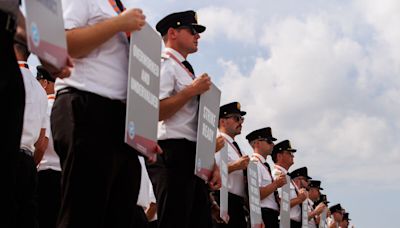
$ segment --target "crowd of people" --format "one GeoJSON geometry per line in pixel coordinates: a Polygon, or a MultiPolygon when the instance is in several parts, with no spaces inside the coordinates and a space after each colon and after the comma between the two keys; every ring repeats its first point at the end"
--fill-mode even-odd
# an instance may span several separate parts
{"type": "Polygon", "coordinates": [[[246,137],[253,151],[245,154],[234,140],[241,132],[245,114],[239,102],[231,102],[220,107],[215,154],[215,165],[207,182],[194,174],[198,118],[199,96],[210,89],[212,78],[205,73],[197,74],[187,60],[188,56],[197,52],[200,34],[206,30],[205,26],[198,24],[196,13],[191,10],[169,14],[157,23],[156,29],[160,34],[165,45],[161,58],[159,105],[158,146],[153,151],[158,155],[156,160],[146,161],[139,152],[124,142],[129,57],[129,32],[141,30],[147,20],[141,9],[125,9],[120,0],[99,1],[85,0],[62,0],[65,31],[70,59],[63,69],[56,69],[42,59],[35,78],[27,61],[30,55],[27,45],[24,17],[19,10],[19,0],[0,0],[0,55],[5,71],[1,77],[0,96],[6,109],[0,112],[4,135],[0,145],[4,161],[1,172],[2,185],[0,227],[51,227],[66,228],[89,227],[155,227],[164,228],[223,227],[250,228],[247,170],[250,161],[257,163],[260,204],[264,227],[279,227],[280,203],[283,186],[290,185],[290,227],[302,227],[302,205],[306,202],[308,227],[321,227],[321,215],[328,211],[325,227],[348,227],[349,215],[338,203],[328,209],[327,196],[320,193],[322,181],[311,179],[305,166],[289,172],[296,151],[288,140],[283,140],[276,144],[270,126],[251,131],[246,137]],[[228,165],[228,222],[219,218],[221,180],[219,166],[223,147],[227,147],[228,165]],[[273,165],[266,162],[268,156],[272,157],[273,165]]]}

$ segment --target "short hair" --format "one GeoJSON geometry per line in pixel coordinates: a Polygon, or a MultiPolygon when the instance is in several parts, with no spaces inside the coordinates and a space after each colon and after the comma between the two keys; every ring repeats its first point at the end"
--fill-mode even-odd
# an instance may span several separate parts
{"type": "Polygon", "coordinates": [[[271,157],[274,163],[278,162],[277,161],[277,155],[280,153],[273,153],[272,152],[271,157]]]}
{"type": "Polygon", "coordinates": [[[250,146],[254,149],[255,148],[255,144],[257,140],[251,140],[253,141],[249,142],[250,146]]]}

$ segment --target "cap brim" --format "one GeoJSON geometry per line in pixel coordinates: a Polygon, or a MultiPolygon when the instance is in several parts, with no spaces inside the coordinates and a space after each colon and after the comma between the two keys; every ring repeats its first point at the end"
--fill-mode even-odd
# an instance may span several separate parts
{"type": "Polygon", "coordinates": [[[269,138],[271,141],[276,141],[277,139],[273,137],[269,138]]]}
{"type": "Polygon", "coordinates": [[[286,151],[292,152],[296,152],[298,150],[294,149],[290,148],[291,149],[286,149],[286,151]]]}
{"type": "Polygon", "coordinates": [[[246,112],[244,111],[240,111],[240,115],[242,116],[246,115],[246,112]]]}
{"type": "Polygon", "coordinates": [[[323,188],[316,186],[310,186],[310,188],[316,188],[320,190],[323,190],[323,188]]]}
{"type": "Polygon", "coordinates": [[[206,29],[206,27],[202,25],[194,24],[192,24],[192,26],[196,31],[197,33],[201,33],[205,31],[206,29]]]}

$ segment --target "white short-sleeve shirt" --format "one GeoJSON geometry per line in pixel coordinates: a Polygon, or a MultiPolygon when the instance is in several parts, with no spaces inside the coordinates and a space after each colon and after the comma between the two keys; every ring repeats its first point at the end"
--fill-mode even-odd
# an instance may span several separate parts
{"type": "Polygon", "coordinates": [[[54,149],[53,140],[50,124],[50,120],[51,112],[53,105],[55,97],[54,94],[50,94],[47,96],[48,100],[47,117],[48,121],[48,125],[46,128],[46,135],[48,135],[48,145],[46,150],[41,161],[40,162],[38,167],[38,171],[47,170],[49,169],[57,171],[61,171],[60,161],[59,158],[54,149]]]}
{"type": "MultiPolygon", "coordinates": [[[[24,115],[23,130],[21,140],[21,148],[29,150],[34,153],[35,148],[34,144],[36,143],[39,137],[41,129],[48,127],[47,110],[47,96],[44,89],[33,75],[30,70],[24,67],[20,67],[21,73],[23,78],[25,89],[25,108],[24,115]]],[[[19,64],[28,64],[22,61],[18,61],[19,64]]]]}
{"type": "MultiPolygon", "coordinates": [[[[306,200],[308,201],[308,212],[312,212],[314,209],[313,210],[314,206],[313,208],[314,203],[313,201],[307,198],[306,200]]],[[[315,221],[315,219],[313,218],[311,219],[309,219],[308,227],[311,228],[317,228],[315,221]]]]}
{"type": "MultiPolygon", "coordinates": [[[[245,195],[245,181],[244,177],[243,170],[237,170],[228,174],[228,192],[232,193],[239,196],[244,197],[245,195]]],[[[223,136],[225,138],[228,149],[227,148],[228,154],[228,164],[233,162],[237,160],[241,157],[239,153],[237,152],[235,147],[232,144],[234,140],[228,135],[224,133],[220,132],[218,133],[223,136]]],[[[216,163],[220,165],[221,156],[219,151],[215,154],[216,163]]]]}
{"type": "MultiPolygon", "coordinates": [[[[301,204],[295,206],[290,209],[290,219],[294,220],[298,222],[301,222],[301,204]]],[[[279,173],[282,173],[287,174],[288,172],[286,169],[278,165],[275,165],[274,167],[273,176],[279,176],[279,173]]],[[[291,180],[290,187],[290,200],[297,197],[297,195],[295,187],[292,181],[291,180]]],[[[279,188],[278,190],[280,197],[281,195],[281,188],[279,188]]]]}
{"type": "MultiPolygon", "coordinates": [[[[180,109],[171,117],[158,123],[158,140],[184,138],[191,141],[197,141],[198,108],[198,101],[197,97],[193,97],[180,109]]],[[[167,54],[168,53],[173,55],[181,62],[185,60],[181,54],[173,49],[169,48],[165,48],[162,55],[160,74],[160,88],[159,99],[162,100],[172,96],[181,91],[191,84],[193,80],[184,67],[167,54]]]]}
{"type": "MultiPolygon", "coordinates": [[[[272,178],[272,174],[269,173],[268,168],[262,163],[266,163],[266,159],[261,155],[257,153],[252,153],[253,158],[251,159],[257,162],[258,178],[258,183],[259,187],[264,187],[268,185],[272,184],[273,180],[272,178]]],[[[269,208],[274,210],[279,211],[279,207],[277,203],[273,192],[271,194],[264,198],[265,199],[260,199],[260,206],[263,208],[269,208]]]]}
{"type": "MultiPolygon", "coordinates": [[[[80,90],[87,91],[112,99],[119,100],[126,100],[127,85],[128,79],[128,70],[129,44],[125,33],[120,32],[98,47],[93,50],[86,56],[82,58],[73,58],[74,65],[70,77],[63,79],[57,78],[55,87],[56,91],[66,87],[73,87],[80,90]]],[[[65,29],[70,30],[94,25],[98,23],[118,15],[108,1],[104,0],[62,0],[65,29]]]]}

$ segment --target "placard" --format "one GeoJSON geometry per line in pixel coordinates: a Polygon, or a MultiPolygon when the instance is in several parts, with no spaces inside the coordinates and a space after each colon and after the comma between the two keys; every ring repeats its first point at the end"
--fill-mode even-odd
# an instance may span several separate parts
{"type": "Polygon", "coordinates": [[[228,212],[228,161],[228,145],[225,143],[224,147],[219,151],[220,155],[220,163],[219,165],[221,178],[220,199],[220,216],[227,224],[228,222],[228,217],[229,219],[228,212]]]}
{"type": "Polygon", "coordinates": [[[281,204],[280,211],[280,228],[286,228],[290,227],[290,186],[291,180],[289,176],[287,174],[286,177],[286,183],[285,185],[281,187],[281,199],[280,206],[281,204]]]}
{"type": "Polygon", "coordinates": [[[210,178],[214,165],[214,157],[216,142],[216,137],[218,125],[219,109],[221,92],[213,83],[209,90],[202,94],[201,93],[199,104],[198,125],[197,136],[195,166],[195,174],[207,182],[210,178]]]}
{"type": "Polygon", "coordinates": [[[154,158],[156,155],[154,152],[157,145],[157,131],[159,116],[159,101],[160,73],[161,51],[161,36],[147,23],[140,31],[136,31],[131,34],[129,58],[129,72],[127,92],[126,127],[125,142],[129,145],[148,157],[154,158]]]}
{"type": "Polygon", "coordinates": [[[328,208],[325,208],[321,214],[320,217],[319,228],[326,228],[327,226],[327,216],[328,208]]]}
{"type": "Polygon", "coordinates": [[[261,228],[263,223],[260,205],[260,191],[258,183],[258,174],[257,161],[250,161],[247,168],[247,172],[248,188],[249,196],[250,216],[251,228],[261,228]]]}
{"type": "Polygon", "coordinates": [[[25,0],[26,12],[26,21],[27,41],[30,51],[54,66],[59,69],[66,65],[68,55],[65,35],[64,24],[62,13],[62,9],[61,0],[25,0]]]}
{"type": "Polygon", "coordinates": [[[306,198],[302,203],[301,209],[302,211],[302,228],[308,228],[308,199],[306,198]]]}

